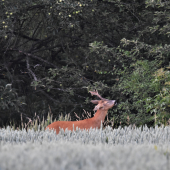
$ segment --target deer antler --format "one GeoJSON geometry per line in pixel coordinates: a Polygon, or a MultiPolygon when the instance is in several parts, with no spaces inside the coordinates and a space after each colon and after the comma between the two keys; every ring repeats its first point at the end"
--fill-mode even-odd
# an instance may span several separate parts
{"type": "Polygon", "coordinates": [[[106,100],[99,95],[97,90],[96,89],[93,93],[93,91],[89,91],[93,97],[93,95],[99,96],[98,97],[102,100],[106,100]]]}

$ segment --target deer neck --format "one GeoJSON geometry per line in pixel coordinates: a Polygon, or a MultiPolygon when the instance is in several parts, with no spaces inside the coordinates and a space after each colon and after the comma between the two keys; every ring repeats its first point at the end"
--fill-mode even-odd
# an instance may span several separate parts
{"type": "Polygon", "coordinates": [[[94,116],[94,119],[100,122],[100,124],[102,120],[102,124],[103,123],[108,111],[109,110],[104,110],[101,109],[97,110],[97,111],[94,116]]]}

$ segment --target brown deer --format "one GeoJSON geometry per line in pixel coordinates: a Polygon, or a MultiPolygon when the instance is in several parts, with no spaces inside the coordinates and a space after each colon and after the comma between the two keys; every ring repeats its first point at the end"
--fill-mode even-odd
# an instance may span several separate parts
{"type": "Polygon", "coordinates": [[[101,123],[103,123],[108,111],[108,109],[112,108],[116,103],[116,101],[114,100],[110,100],[103,98],[99,95],[97,91],[91,92],[93,91],[88,91],[92,94],[90,95],[95,95],[99,97],[102,100],[92,100],[90,101],[94,104],[97,104],[94,109],[94,111],[97,111],[94,116],[94,117],[88,119],[77,121],[58,121],[54,122],[46,127],[46,129],[51,129],[55,130],[57,134],[59,133],[60,129],[61,128],[65,130],[66,129],[73,131],[73,125],[75,130],[77,127],[81,129],[85,129],[87,130],[91,128],[97,128],[99,129],[101,125],[101,123]]]}

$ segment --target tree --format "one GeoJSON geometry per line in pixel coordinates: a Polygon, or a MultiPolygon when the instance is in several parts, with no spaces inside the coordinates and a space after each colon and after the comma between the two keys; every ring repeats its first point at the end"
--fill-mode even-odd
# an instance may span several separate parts
{"type": "MultiPolygon", "coordinates": [[[[150,86],[157,87],[159,83],[154,83],[156,72],[162,67],[166,70],[169,60],[169,48],[168,17],[169,15],[167,2],[145,0],[147,1],[99,0],[86,1],[50,0],[41,0],[24,2],[20,0],[14,3],[12,0],[0,2],[0,16],[1,37],[0,42],[1,46],[0,55],[1,99],[1,109],[5,113],[8,120],[13,119],[17,120],[21,113],[27,117],[33,117],[36,112],[40,117],[47,114],[50,107],[55,118],[61,113],[66,114],[70,112],[74,120],[74,111],[81,115],[83,107],[90,112],[93,106],[89,105],[90,97],[88,90],[98,89],[103,96],[118,100],[119,105],[109,113],[109,117],[115,119],[115,126],[131,123],[141,124],[153,122],[155,117],[151,114],[152,110],[147,110],[150,106],[146,99],[155,97],[160,91],[165,84],[160,84],[158,88],[153,90],[150,86]],[[11,84],[10,88],[15,95],[7,94],[8,98],[3,98],[7,84],[11,84]],[[9,107],[2,107],[6,102],[9,107]],[[133,79],[138,79],[134,84],[133,79]],[[127,116],[131,117],[127,122],[127,116]],[[13,100],[17,101],[11,104],[13,100]],[[146,89],[147,93],[143,93],[146,89]]],[[[169,82],[168,77],[164,82],[169,82]]]]}

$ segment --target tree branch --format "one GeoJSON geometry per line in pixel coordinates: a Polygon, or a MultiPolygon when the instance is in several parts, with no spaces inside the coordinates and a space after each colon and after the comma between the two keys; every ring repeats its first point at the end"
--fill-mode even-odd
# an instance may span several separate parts
{"type": "Polygon", "coordinates": [[[37,81],[37,77],[36,76],[30,68],[29,61],[29,57],[28,56],[26,57],[27,69],[33,77],[35,81],[37,81]]]}

